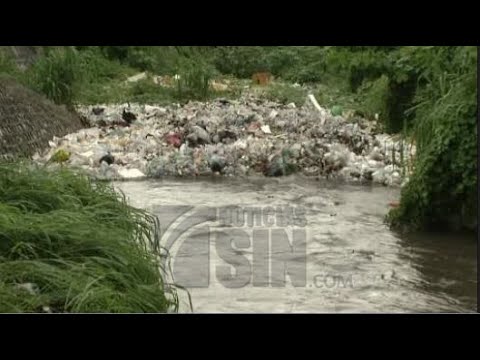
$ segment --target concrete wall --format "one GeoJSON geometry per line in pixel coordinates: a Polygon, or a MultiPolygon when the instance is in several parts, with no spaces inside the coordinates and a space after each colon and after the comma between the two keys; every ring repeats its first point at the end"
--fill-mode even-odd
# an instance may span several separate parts
{"type": "Polygon", "coordinates": [[[8,78],[0,77],[0,157],[6,157],[31,156],[37,151],[41,151],[49,147],[48,142],[55,136],[60,137],[73,132],[77,131],[83,127],[82,122],[79,117],[67,111],[64,107],[58,106],[42,96],[8,78]]]}
{"type": "Polygon", "coordinates": [[[43,47],[39,46],[0,46],[0,52],[12,56],[15,60],[20,69],[25,69],[34,63],[44,52],[43,47]]]}

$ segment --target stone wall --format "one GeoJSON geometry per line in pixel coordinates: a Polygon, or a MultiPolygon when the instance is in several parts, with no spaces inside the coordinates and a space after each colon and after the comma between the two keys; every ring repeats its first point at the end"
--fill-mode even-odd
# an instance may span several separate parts
{"type": "Polygon", "coordinates": [[[48,141],[55,136],[60,137],[79,130],[83,127],[81,119],[76,115],[70,112],[64,107],[56,105],[41,95],[19,84],[12,79],[0,76],[0,157],[21,157],[30,156],[49,147],[48,141]]]}

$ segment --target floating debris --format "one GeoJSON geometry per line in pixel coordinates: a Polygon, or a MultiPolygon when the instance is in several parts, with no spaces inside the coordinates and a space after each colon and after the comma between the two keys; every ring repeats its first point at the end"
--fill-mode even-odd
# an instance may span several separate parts
{"type": "Polygon", "coordinates": [[[345,118],[339,115],[335,116],[318,104],[312,95],[303,107],[287,106],[247,94],[236,100],[221,99],[210,102],[190,102],[182,106],[175,104],[168,106],[130,104],[83,106],[78,107],[78,112],[88,120],[92,127],[49,141],[50,148],[35,157],[35,162],[46,163],[58,150],[67,152],[72,155],[64,161],[67,165],[79,167],[89,172],[92,176],[104,179],[174,176],[197,176],[219,173],[225,176],[247,176],[251,175],[284,176],[297,173],[318,178],[332,178],[355,182],[373,182],[389,186],[399,186],[405,183],[409,173],[407,167],[415,153],[415,147],[394,139],[387,135],[374,133],[376,126],[372,121],[359,118],[345,118]]]}

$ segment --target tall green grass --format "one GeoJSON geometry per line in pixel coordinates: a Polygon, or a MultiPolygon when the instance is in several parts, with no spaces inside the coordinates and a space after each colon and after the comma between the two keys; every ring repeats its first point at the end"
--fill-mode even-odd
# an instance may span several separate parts
{"type": "MultiPolygon", "coordinates": [[[[176,101],[205,100],[214,94],[210,91],[210,82],[217,73],[213,66],[204,58],[200,56],[205,50],[188,47],[181,51],[173,47],[123,47],[107,46],[105,47],[64,47],[52,49],[37,61],[19,80],[41,93],[56,103],[66,105],[70,107],[77,103],[85,104],[134,102],[169,103],[176,101]],[[140,71],[149,71],[149,74],[157,74],[180,75],[180,79],[174,88],[165,88],[153,83],[152,78],[135,83],[126,83],[127,78],[140,71]]],[[[12,73],[13,67],[5,60],[1,60],[0,68],[6,68],[8,73],[12,73]]]]}
{"type": "Polygon", "coordinates": [[[178,99],[186,99],[205,100],[209,98],[211,94],[210,87],[211,82],[216,74],[215,67],[200,59],[193,60],[189,59],[185,59],[180,61],[176,72],[180,77],[176,82],[176,95],[178,99]]]}
{"type": "Polygon", "coordinates": [[[40,92],[57,104],[63,104],[72,107],[74,100],[75,85],[81,77],[79,59],[74,50],[68,47],[65,49],[51,50],[47,56],[41,58],[33,65],[28,74],[29,76],[28,80],[33,88],[40,92]]]}
{"type": "Polygon", "coordinates": [[[94,182],[81,174],[62,168],[54,170],[26,163],[18,164],[0,164],[0,312],[40,312],[48,308],[53,312],[105,312],[112,313],[135,312],[156,312],[177,311],[178,301],[174,287],[165,283],[159,244],[157,219],[146,212],[129,206],[122,194],[117,192],[108,183],[94,182]],[[36,284],[37,292],[29,292],[18,285],[27,283],[36,284]]]}
{"type": "Polygon", "coordinates": [[[308,93],[304,88],[300,88],[294,87],[288,84],[281,83],[277,83],[268,86],[265,91],[265,97],[270,100],[276,101],[285,104],[293,103],[300,108],[306,101],[308,93]]]}

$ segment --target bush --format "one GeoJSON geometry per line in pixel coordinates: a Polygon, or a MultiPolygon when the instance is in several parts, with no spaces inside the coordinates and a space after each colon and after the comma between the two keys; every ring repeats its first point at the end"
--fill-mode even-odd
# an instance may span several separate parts
{"type": "Polygon", "coordinates": [[[218,47],[214,53],[213,63],[220,72],[242,78],[250,78],[255,72],[269,72],[276,76],[284,79],[301,83],[315,82],[320,80],[325,71],[325,66],[324,47],[308,47],[286,46],[259,47],[246,46],[242,47],[218,47]]]}
{"type": "Polygon", "coordinates": [[[41,312],[47,307],[53,312],[164,312],[177,306],[175,290],[164,283],[161,272],[156,218],[143,211],[129,206],[122,195],[105,183],[92,182],[87,177],[65,169],[51,170],[26,164],[1,164],[0,172],[0,312],[41,312]],[[26,291],[21,286],[37,287],[36,291],[26,291]]]}
{"type": "Polygon", "coordinates": [[[417,146],[417,155],[414,172],[408,184],[402,189],[400,207],[390,212],[387,219],[392,226],[409,230],[426,229],[463,228],[475,228],[477,215],[477,131],[476,66],[477,60],[476,49],[472,47],[458,47],[452,57],[451,49],[430,49],[428,56],[421,50],[425,60],[436,59],[430,63],[436,71],[435,73],[430,66],[422,76],[428,78],[428,85],[418,90],[415,100],[416,104],[415,109],[414,136],[417,146]]]}
{"type": "Polygon", "coordinates": [[[198,59],[198,60],[183,59],[179,64],[176,72],[180,77],[176,82],[176,95],[178,99],[183,100],[190,99],[201,100],[205,100],[211,95],[210,84],[216,73],[215,69],[209,64],[198,59]]]}
{"type": "Polygon", "coordinates": [[[175,90],[173,89],[163,87],[158,85],[153,82],[151,78],[146,78],[148,79],[141,80],[133,84],[128,90],[127,97],[130,101],[138,103],[144,103],[165,104],[172,103],[175,99],[175,90]]]}
{"type": "Polygon", "coordinates": [[[295,105],[299,107],[303,105],[306,101],[307,97],[307,93],[305,89],[301,88],[294,87],[290,85],[286,84],[274,84],[267,89],[266,97],[271,100],[276,101],[283,104],[295,103],[295,105]]]}
{"type": "Polygon", "coordinates": [[[390,84],[389,86],[390,81],[388,77],[383,75],[375,81],[366,81],[360,88],[358,93],[362,94],[363,106],[362,104],[363,111],[367,117],[372,118],[377,114],[379,114],[380,119],[384,120],[388,118],[389,114],[388,107],[390,84]]]}
{"type": "Polygon", "coordinates": [[[130,75],[134,75],[136,71],[127,67],[117,60],[110,60],[104,57],[99,48],[94,47],[90,47],[83,52],[78,53],[78,59],[79,71],[82,76],[81,82],[82,86],[88,86],[92,83],[107,82],[116,79],[125,79],[130,75]]]}
{"type": "Polygon", "coordinates": [[[243,46],[237,47],[234,46],[230,47],[219,47],[216,51],[213,61],[213,65],[223,74],[230,74],[240,78],[250,78],[255,72],[264,72],[269,71],[266,59],[266,51],[264,47],[256,46],[243,46]]]}
{"type": "Polygon", "coordinates": [[[131,47],[129,46],[100,46],[100,48],[103,53],[108,59],[113,60],[117,60],[122,61],[127,59],[131,47]]]}
{"type": "Polygon", "coordinates": [[[160,46],[139,46],[135,47],[129,47],[131,48],[125,61],[128,66],[144,71],[149,71],[161,75],[172,74],[175,70],[179,57],[178,51],[174,47],[160,46]]]}

